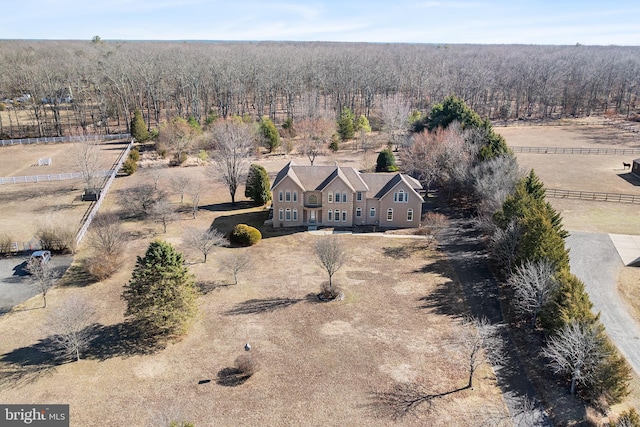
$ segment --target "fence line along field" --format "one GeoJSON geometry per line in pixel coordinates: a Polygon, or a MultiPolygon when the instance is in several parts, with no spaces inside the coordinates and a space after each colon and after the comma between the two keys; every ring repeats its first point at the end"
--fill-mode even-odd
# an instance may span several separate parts
{"type": "MultiPolygon", "coordinates": [[[[640,179],[631,173],[622,163],[631,163],[635,156],[627,155],[603,155],[524,153],[516,153],[520,166],[526,171],[533,169],[548,189],[625,194],[640,197],[640,179]]],[[[499,128],[498,132],[504,136],[509,146],[611,149],[640,148],[640,136],[636,133],[624,131],[613,126],[597,124],[588,126],[569,126],[555,127],[545,126],[509,127],[499,128]]],[[[593,201],[548,197],[548,201],[561,213],[565,227],[569,230],[625,234],[640,234],[640,217],[637,204],[605,201],[593,201]]]]}
{"type": "MultiPolygon", "coordinates": [[[[35,235],[38,225],[46,221],[62,221],[77,228],[81,226],[81,220],[90,204],[81,201],[80,197],[85,185],[82,179],[33,183],[5,184],[0,185],[0,232],[9,234],[14,242],[28,242],[35,235]]],[[[74,143],[22,145],[0,147],[0,177],[11,177],[79,172],[74,155],[74,143]],[[38,166],[38,159],[51,159],[51,164],[47,166],[38,166]]],[[[127,140],[95,144],[98,151],[98,170],[110,170],[126,146],[127,140]]]]}

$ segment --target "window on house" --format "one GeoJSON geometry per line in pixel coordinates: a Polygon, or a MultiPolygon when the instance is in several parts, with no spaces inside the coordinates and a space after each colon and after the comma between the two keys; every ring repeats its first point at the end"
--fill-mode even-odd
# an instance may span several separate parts
{"type": "Polygon", "coordinates": [[[283,209],[279,209],[279,213],[278,217],[280,221],[283,221],[284,219],[284,213],[283,209]]]}
{"type": "Polygon", "coordinates": [[[290,202],[291,200],[291,193],[290,191],[286,191],[285,194],[285,200],[286,202],[290,202]]]}
{"type": "Polygon", "coordinates": [[[376,211],[375,207],[371,207],[370,210],[370,217],[372,217],[372,218],[376,216],[376,211]]]}
{"type": "Polygon", "coordinates": [[[340,211],[336,209],[334,212],[334,220],[335,222],[339,222],[340,220],[340,211]]]}
{"type": "Polygon", "coordinates": [[[347,212],[348,211],[344,210],[342,212],[342,221],[345,222],[347,221],[347,212]]]}
{"type": "Polygon", "coordinates": [[[357,192],[356,195],[356,200],[358,201],[362,201],[362,192],[357,192]]]}
{"type": "Polygon", "coordinates": [[[338,192],[335,193],[335,199],[334,197],[335,203],[340,203],[341,200],[340,193],[338,192]]]}
{"type": "Polygon", "coordinates": [[[347,203],[347,194],[348,193],[344,192],[342,194],[342,201],[343,203],[347,203]]]}
{"type": "Polygon", "coordinates": [[[297,191],[294,191],[293,194],[293,202],[297,202],[298,200],[298,195],[297,191]]]}
{"type": "Polygon", "coordinates": [[[317,205],[318,203],[318,199],[317,195],[310,195],[308,200],[310,205],[317,205]]]}
{"type": "Polygon", "coordinates": [[[333,195],[332,193],[328,193],[328,203],[332,203],[333,201],[333,195]]]}
{"type": "Polygon", "coordinates": [[[394,193],[394,202],[408,202],[408,193],[401,189],[398,192],[394,193]]]}
{"type": "Polygon", "coordinates": [[[279,193],[278,199],[281,203],[283,200],[283,193],[281,190],[279,193]]]}
{"type": "Polygon", "coordinates": [[[356,217],[360,218],[362,215],[362,209],[360,208],[356,208],[356,217]]]}
{"type": "Polygon", "coordinates": [[[393,209],[391,208],[390,207],[387,211],[387,221],[392,221],[393,219],[393,209]]]}
{"type": "Polygon", "coordinates": [[[287,221],[291,221],[291,209],[286,209],[285,214],[285,220],[287,221]]]}
{"type": "Polygon", "coordinates": [[[332,210],[328,210],[328,221],[332,221],[333,219],[332,210]]]}
{"type": "Polygon", "coordinates": [[[297,209],[293,209],[293,221],[297,221],[298,219],[298,213],[297,209]]]}
{"type": "Polygon", "coordinates": [[[408,209],[407,212],[407,221],[413,221],[413,209],[408,209]]]}

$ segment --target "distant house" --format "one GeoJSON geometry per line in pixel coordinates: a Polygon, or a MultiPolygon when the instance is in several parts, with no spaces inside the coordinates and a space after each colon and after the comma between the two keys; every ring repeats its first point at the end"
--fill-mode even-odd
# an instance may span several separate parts
{"type": "Polygon", "coordinates": [[[418,227],[420,221],[423,199],[420,193],[423,188],[419,182],[406,174],[398,173],[362,173],[351,167],[327,166],[299,166],[289,162],[277,175],[271,188],[273,197],[273,227],[304,226],[339,226],[372,225],[393,228],[418,227]]]}
{"type": "Polygon", "coordinates": [[[635,175],[639,177],[640,177],[640,159],[636,159],[634,160],[633,160],[631,172],[635,175]]]}

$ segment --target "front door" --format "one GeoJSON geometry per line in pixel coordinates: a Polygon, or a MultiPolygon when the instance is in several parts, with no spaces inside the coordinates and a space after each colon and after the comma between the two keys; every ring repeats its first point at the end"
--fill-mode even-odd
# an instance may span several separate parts
{"type": "Polygon", "coordinates": [[[316,210],[310,210],[309,219],[309,223],[316,223],[316,210]]]}

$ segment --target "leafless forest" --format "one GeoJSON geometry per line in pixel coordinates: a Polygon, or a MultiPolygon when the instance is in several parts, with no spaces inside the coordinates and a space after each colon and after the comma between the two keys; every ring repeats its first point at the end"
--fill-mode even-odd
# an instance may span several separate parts
{"type": "Polygon", "coordinates": [[[460,45],[382,44],[302,42],[178,42],[0,41],[0,120],[0,137],[5,138],[31,136],[54,136],[88,133],[111,133],[125,131],[132,111],[139,107],[150,127],[156,127],[165,119],[175,116],[192,116],[203,123],[209,114],[224,117],[231,115],[269,116],[276,122],[322,116],[336,116],[343,107],[350,107],[357,115],[366,114],[374,127],[385,121],[380,116],[381,105],[391,99],[425,111],[448,95],[457,95],[482,116],[494,119],[545,119],[606,113],[635,118],[640,94],[640,47],[592,46],[460,45]]]}

